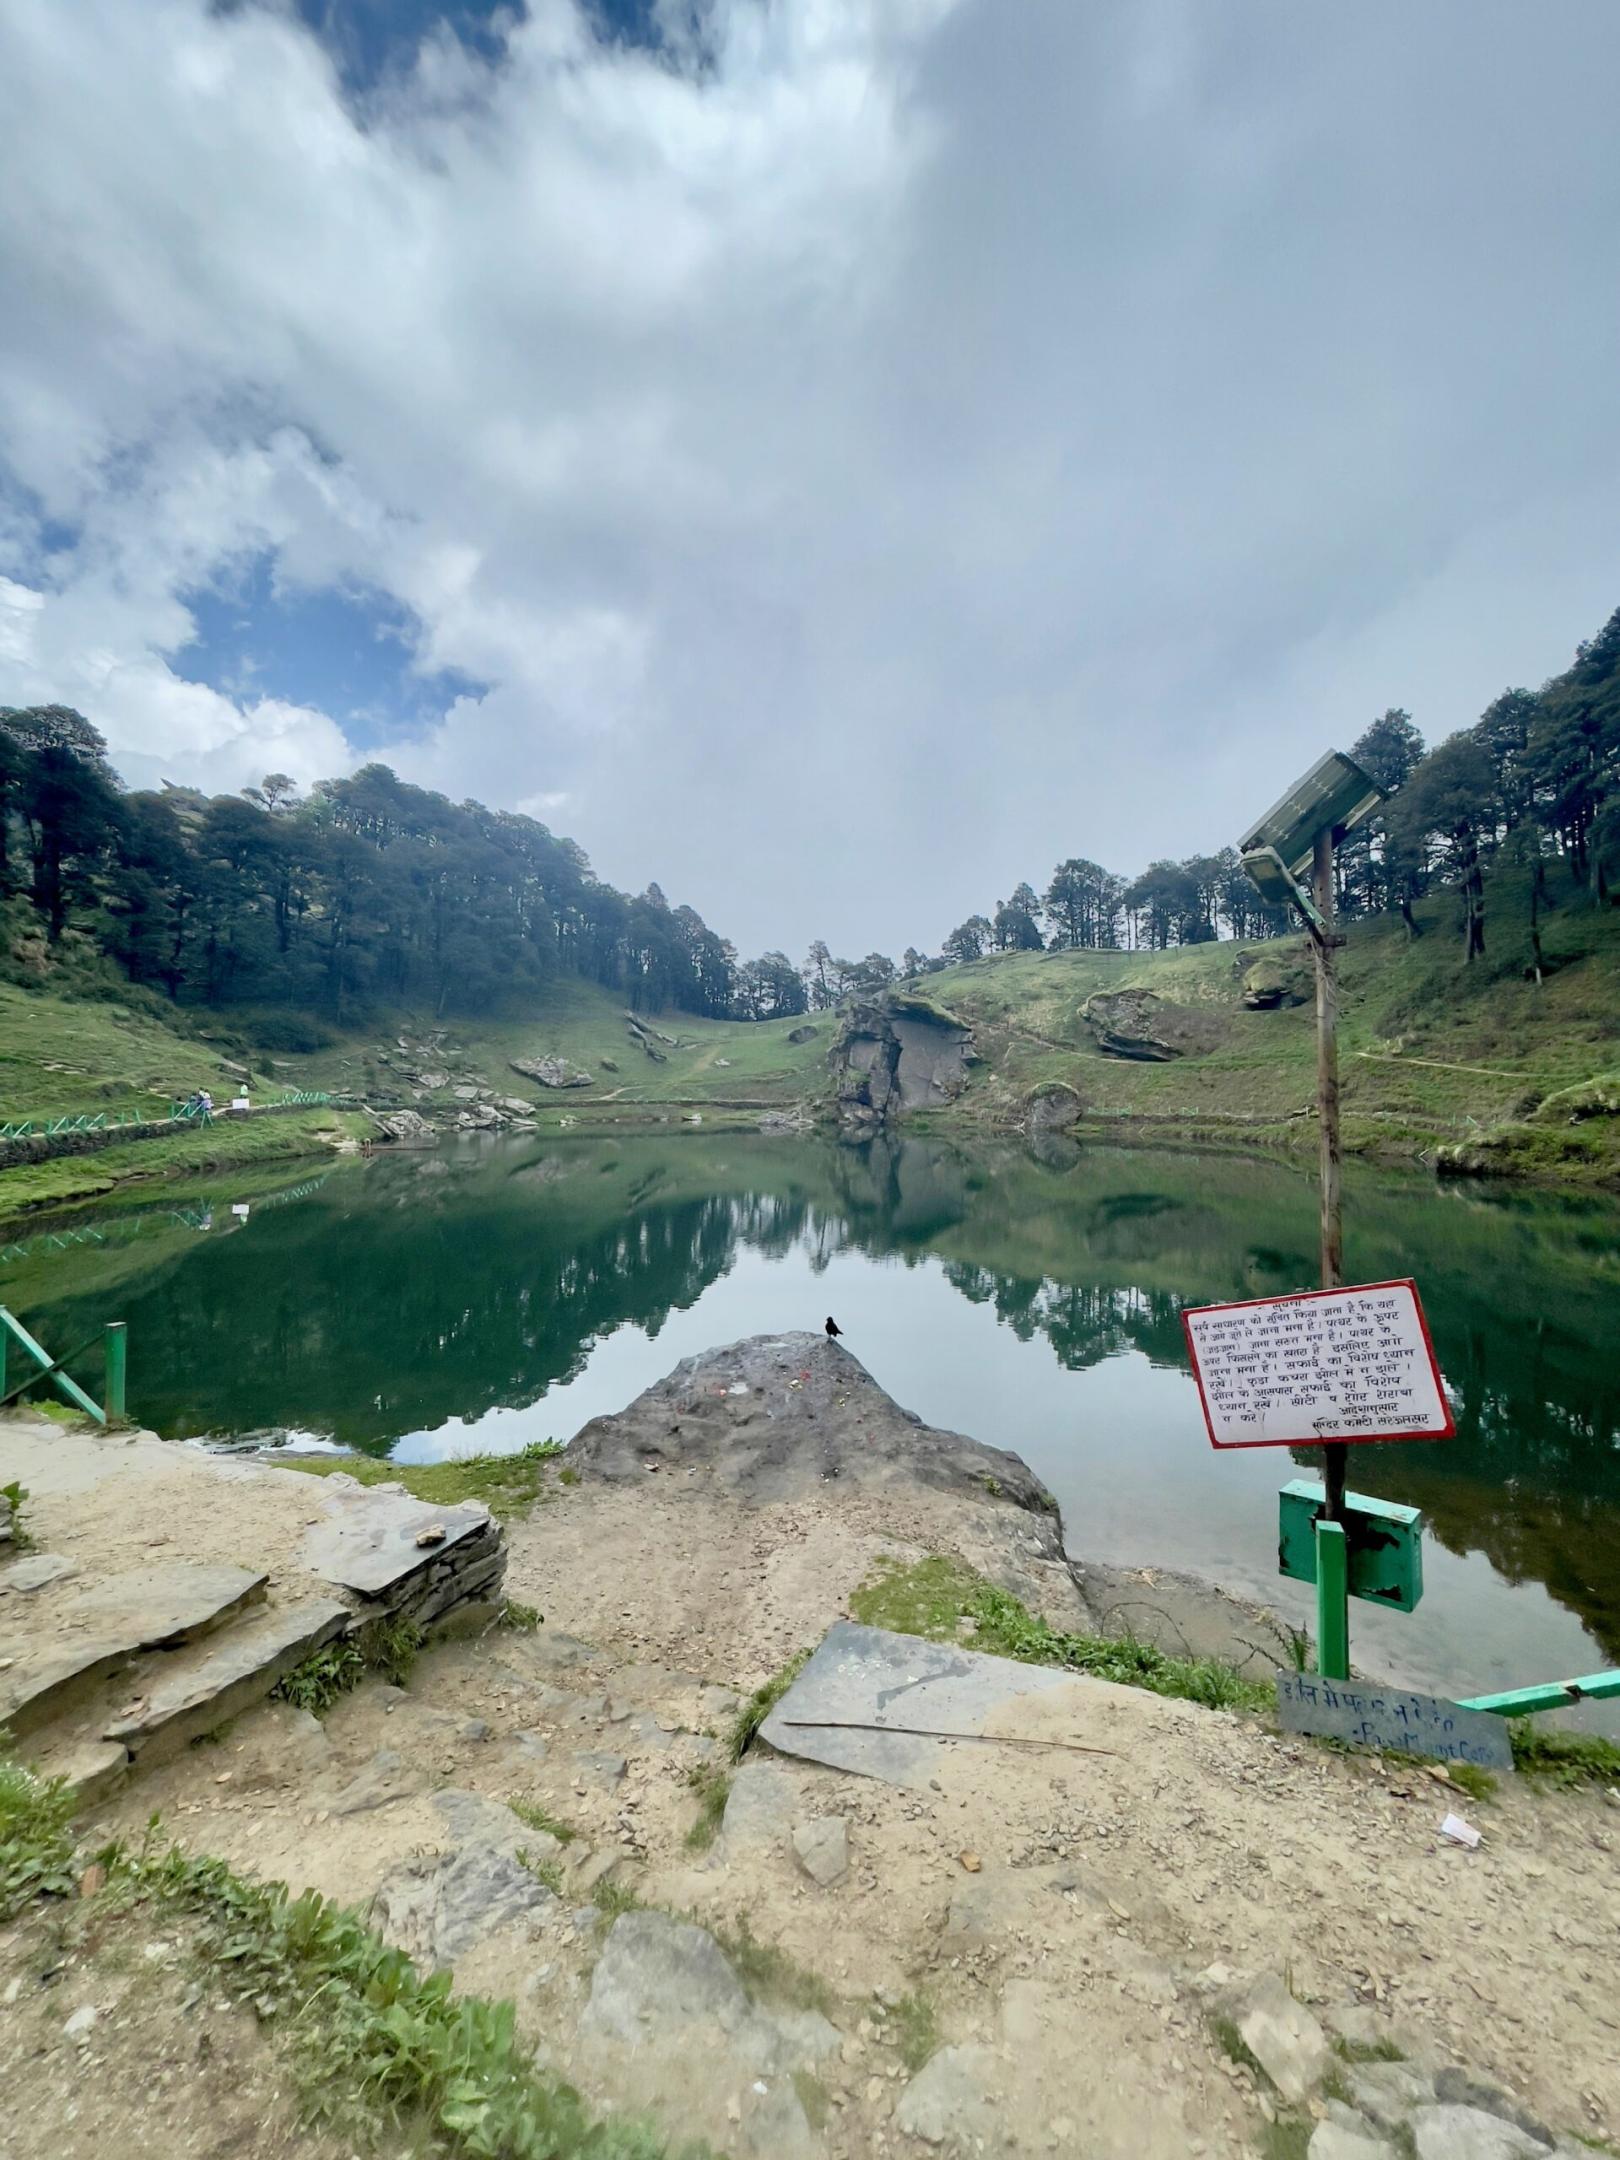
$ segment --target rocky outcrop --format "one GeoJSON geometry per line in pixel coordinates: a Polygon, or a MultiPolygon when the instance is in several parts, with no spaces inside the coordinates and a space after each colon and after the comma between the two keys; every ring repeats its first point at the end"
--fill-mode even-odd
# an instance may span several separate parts
{"type": "Polygon", "coordinates": [[[554,1055],[536,1059],[512,1059],[508,1061],[511,1069],[549,1089],[570,1089],[595,1085],[592,1074],[570,1063],[561,1056],[554,1055]]]}
{"type": "Polygon", "coordinates": [[[877,998],[858,1000],[846,1010],[828,1057],[835,1075],[839,1121],[846,1135],[866,1137],[907,1111],[943,1107],[962,1093],[974,1055],[971,1030],[960,1018],[919,996],[890,991],[877,998]]]}
{"type": "Polygon", "coordinates": [[[1085,1625],[1086,1607],[1064,1555],[1059,1518],[1052,1496],[1017,1455],[931,1425],[897,1404],[846,1349],[819,1333],[753,1337],[685,1360],[620,1413],[594,1419],[570,1442],[568,1465],[585,1479],[645,1484],[649,1470],[680,1470],[679,1491],[716,1491],[767,1507],[830,1493],[854,1501],[880,1493],[903,1502],[910,1496],[943,1495],[950,1499],[953,1540],[980,1570],[1036,1607],[1069,1613],[1068,1626],[1085,1625]]]}
{"type": "Polygon", "coordinates": [[[1244,963],[1241,979],[1242,1003],[1245,1009],[1263,1011],[1293,1007],[1310,1002],[1314,995],[1314,972],[1305,957],[1292,947],[1285,945],[1278,951],[1264,954],[1244,963]]]}
{"type": "Polygon", "coordinates": [[[799,1046],[815,1038],[819,1032],[818,1026],[810,1023],[804,1023],[788,1032],[786,1039],[792,1045],[799,1046]]]}
{"type": "Polygon", "coordinates": [[[1052,1081],[1034,1089],[1025,1101],[1025,1129],[1032,1135],[1069,1132],[1083,1114],[1084,1105],[1078,1091],[1067,1082],[1052,1081]]]}
{"type": "Polygon", "coordinates": [[[1163,1062],[1215,1048],[1223,1033],[1220,1017],[1163,998],[1148,989],[1130,988],[1094,994],[1086,999],[1080,1015],[1102,1054],[1139,1062],[1163,1062]]]}

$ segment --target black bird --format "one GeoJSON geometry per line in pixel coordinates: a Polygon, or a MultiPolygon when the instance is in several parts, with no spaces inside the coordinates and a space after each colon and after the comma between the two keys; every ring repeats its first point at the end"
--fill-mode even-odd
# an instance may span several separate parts
{"type": "Polygon", "coordinates": [[[825,1322],[825,1331],[829,1341],[838,1338],[843,1332],[839,1327],[834,1318],[828,1316],[825,1322]]]}

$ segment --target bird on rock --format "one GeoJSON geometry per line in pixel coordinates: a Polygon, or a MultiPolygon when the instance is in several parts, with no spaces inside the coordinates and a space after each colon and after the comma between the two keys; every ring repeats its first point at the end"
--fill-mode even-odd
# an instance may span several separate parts
{"type": "Polygon", "coordinates": [[[839,1327],[834,1318],[828,1316],[825,1322],[825,1331],[829,1340],[833,1340],[841,1336],[843,1332],[839,1327]]]}

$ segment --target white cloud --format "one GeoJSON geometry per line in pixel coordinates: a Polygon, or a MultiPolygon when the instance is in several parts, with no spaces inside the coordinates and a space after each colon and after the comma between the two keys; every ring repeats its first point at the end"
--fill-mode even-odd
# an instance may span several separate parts
{"type": "Polygon", "coordinates": [[[17,521],[0,521],[0,698],[80,702],[130,773],[235,785],[272,762],[310,778],[357,755],[335,717],[199,688],[175,672],[192,626],[181,596],[221,569],[269,549],[286,586],[375,585],[421,618],[421,661],[492,685],[380,751],[429,785],[566,814],[605,875],[689,897],[744,943],[920,944],[1068,851],[1135,865],[1226,838],[1276,773],[1400,701],[1435,735],[1467,720],[1504,680],[1550,672],[1620,597],[1620,543],[1592,506],[1613,496],[1620,294],[1608,260],[1620,189],[1605,99],[1620,52],[1620,18],[1604,0],[1569,0],[1556,41],[1514,0],[1310,14],[1273,0],[1230,13],[1185,0],[1075,8],[1066,0],[716,0],[702,69],[595,44],[570,0],[539,0],[493,74],[444,42],[357,116],[316,44],[286,13],[175,0],[11,0],[0,20],[6,310],[0,324],[0,451],[30,498],[77,543],[47,560],[17,521]]]}

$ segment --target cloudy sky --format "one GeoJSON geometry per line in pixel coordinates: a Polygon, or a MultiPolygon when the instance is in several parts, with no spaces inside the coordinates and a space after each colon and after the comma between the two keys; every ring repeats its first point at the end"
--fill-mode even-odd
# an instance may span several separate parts
{"type": "Polygon", "coordinates": [[[744,946],[933,947],[953,923],[1076,852],[1121,869],[1222,844],[1303,764],[1397,702],[1438,739],[1509,683],[1543,679],[1620,603],[1620,7],[1615,0],[1356,0],[532,0],[526,11],[472,0],[0,0],[0,701],[75,703],[106,732],[125,778],[233,788],[277,767],[306,781],[378,757],[418,782],[540,815],[624,886],[656,879],[744,946]]]}

